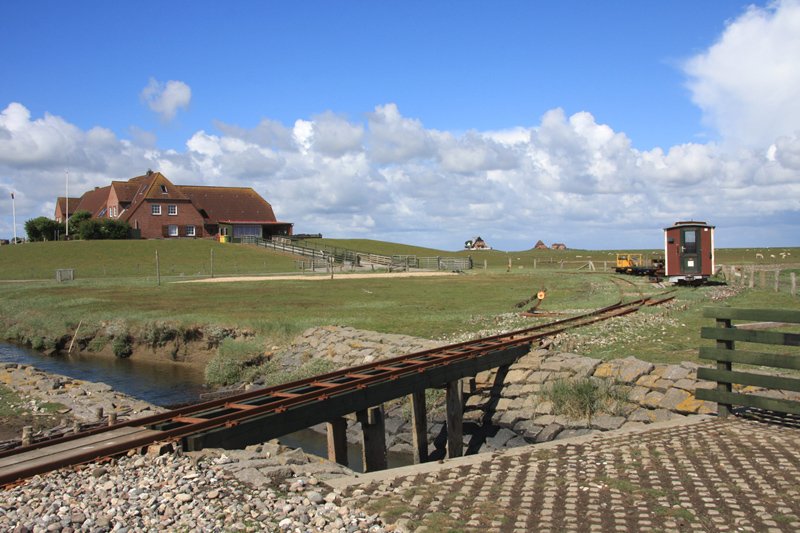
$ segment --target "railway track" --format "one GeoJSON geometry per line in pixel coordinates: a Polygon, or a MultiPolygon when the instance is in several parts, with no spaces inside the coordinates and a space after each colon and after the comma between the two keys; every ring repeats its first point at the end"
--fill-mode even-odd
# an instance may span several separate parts
{"type": "Polygon", "coordinates": [[[325,410],[325,400],[340,398],[374,387],[420,375],[448,365],[452,365],[498,352],[529,347],[545,338],[576,328],[632,313],[644,307],[665,303],[673,298],[668,291],[652,296],[615,304],[580,315],[497,335],[404,355],[269,388],[251,391],[220,399],[183,407],[163,413],[34,443],[28,446],[0,452],[0,486],[65,466],[76,465],[142,448],[158,442],[173,442],[209,431],[235,427],[243,423],[264,419],[296,409],[318,406],[318,410],[325,410]]]}

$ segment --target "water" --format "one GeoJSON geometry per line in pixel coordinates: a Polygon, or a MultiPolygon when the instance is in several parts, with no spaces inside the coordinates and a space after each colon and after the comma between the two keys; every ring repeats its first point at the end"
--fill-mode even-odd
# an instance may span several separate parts
{"type": "Polygon", "coordinates": [[[48,356],[26,348],[0,342],[0,362],[10,362],[31,365],[45,372],[58,374],[81,380],[106,383],[117,391],[154,404],[164,407],[197,402],[201,393],[209,391],[204,386],[204,377],[203,372],[178,363],[156,362],[111,357],[84,355],[56,356],[48,356]]]}
{"type": "MultiPolygon", "coordinates": [[[[209,391],[204,385],[203,371],[178,363],[158,362],[102,356],[81,355],[59,356],[48,356],[27,348],[0,342],[0,361],[31,365],[45,372],[62,375],[81,380],[106,383],[117,391],[162,407],[167,407],[198,402],[200,394],[209,391]]],[[[307,429],[279,438],[280,442],[286,446],[302,448],[305,452],[323,457],[328,456],[326,435],[307,429]]],[[[348,443],[348,459],[350,468],[359,472],[363,471],[360,446],[348,443]]],[[[413,460],[410,455],[390,453],[387,458],[390,467],[412,464],[413,460]]]]}

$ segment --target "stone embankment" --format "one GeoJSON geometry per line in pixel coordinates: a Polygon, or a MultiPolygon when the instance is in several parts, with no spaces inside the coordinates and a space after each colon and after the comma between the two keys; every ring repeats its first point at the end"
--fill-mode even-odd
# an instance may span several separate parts
{"type": "MultiPolygon", "coordinates": [[[[698,364],[691,362],[676,364],[655,364],[631,357],[607,361],[538,348],[521,358],[499,377],[497,370],[482,373],[465,386],[465,449],[471,453],[498,449],[665,421],[695,414],[716,413],[716,404],[697,400],[694,393],[697,388],[712,388],[714,384],[696,378],[698,364]],[[586,378],[617,388],[614,401],[599,401],[588,417],[560,412],[548,393],[557,382],[573,383],[586,378]]],[[[313,357],[327,357],[339,367],[353,366],[440,346],[438,342],[401,335],[387,335],[345,327],[328,326],[308,329],[284,354],[304,360],[313,357]]],[[[387,433],[387,446],[390,452],[408,453],[412,452],[409,410],[402,399],[384,404],[387,433]]],[[[429,442],[434,443],[433,457],[443,456],[446,432],[442,402],[443,394],[429,398],[429,442]]],[[[354,443],[361,441],[359,425],[351,418],[348,430],[348,440],[354,443]]],[[[324,431],[324,424],[315,430],[324,431]]]]}

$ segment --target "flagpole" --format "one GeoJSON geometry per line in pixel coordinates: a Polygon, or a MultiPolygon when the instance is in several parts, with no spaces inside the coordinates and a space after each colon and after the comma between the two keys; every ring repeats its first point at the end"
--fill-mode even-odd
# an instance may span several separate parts
{"type": "Polygon", "coordinates": [[[11,193],[12,205],[13,229],[13,232],[14,244],[17,244],[16,222],[15,207],[15,197],[13,192],[11,193]]]}
{"type": "Polygon", "coordinates": [[[68,224],[69,216],[69,190],[68,186],[69,174],[69,170],[65,170],[66,177],[65,175],[66,187],[65,204],[66,208],[65,217],[65,228],[67,240],[69,236],[69,228],[68,224]]]}

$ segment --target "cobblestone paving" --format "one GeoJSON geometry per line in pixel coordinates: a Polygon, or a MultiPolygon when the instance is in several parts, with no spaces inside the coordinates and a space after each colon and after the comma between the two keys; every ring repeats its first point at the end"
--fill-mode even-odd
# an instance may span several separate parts
{"type": "Polygon", "coordinates": [[[348,494],[371,512],[379,512],[385,520],[412,531],[487,530],[520,532],[545,531],[800,531],[800,423],[775,424],[739,418],[713,419],[693,424],[540,448],[532,447],[521,453],[492,454],[487,460],[428,473],[348,488],[348,494]]]}

